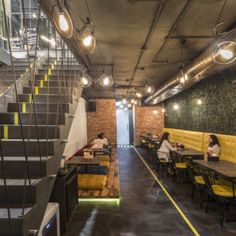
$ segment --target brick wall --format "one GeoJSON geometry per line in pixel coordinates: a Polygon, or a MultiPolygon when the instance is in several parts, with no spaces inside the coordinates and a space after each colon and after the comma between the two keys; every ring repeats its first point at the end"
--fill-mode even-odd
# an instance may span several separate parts
{"type": "Polygon", "coordinates": [[[136,144],[138,145],[140,141],[140,134],[143,134],[149,132],[149,133],[161,135],[162,134],[162,130],[164,126],[164,115],[162,111],[161,112],[161,107],[136,107],[135,110],[135,118],[136,138],[136,144]]]}
{"type": "Polygon", "coordinates": [[[115,100],[113,99],[97,99],[96,102],[96,112],[88,112],[87,115],[87,127],[88,141],[90,141],[95,138],[96,138],[98,133],[103,132],[105,133],[105,135],[109,140],[111,144],[116,144],[116,107],[115,100]]]}

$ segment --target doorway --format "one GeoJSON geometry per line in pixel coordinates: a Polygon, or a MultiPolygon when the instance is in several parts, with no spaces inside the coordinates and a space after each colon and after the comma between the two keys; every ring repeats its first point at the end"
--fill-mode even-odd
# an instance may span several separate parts
{"type": "Polygon", "coordinates": [[[116,119],[117,137],[117,145],[120,146],[128,146],[134,143],[134,131],[133,112],[133,108],[128,109],[124,109],[120,104],[121,103],[117,102],[116,113],[116,119]]]}

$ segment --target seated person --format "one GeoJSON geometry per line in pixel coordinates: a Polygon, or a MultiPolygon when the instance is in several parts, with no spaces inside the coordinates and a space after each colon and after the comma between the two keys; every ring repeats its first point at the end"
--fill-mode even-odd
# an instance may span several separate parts
{"type": "Polygon", "coordinates": [[[169,161],[170,150],[171,151],[172,151],[176,150],[176,148],[172,146],[169,142],[169,133],[167,132],[165,132],[162,136],[160,141],[159,148],[157,151],[159,151],[158,155],[159,159],[160,159],[164,160],[169,161]]]}
{"type": "Polygon", "coordinates": [[[205,159],[207,159],[207,157],[215,156],[219,157],[220,151],[220,146],[219,141],[216,135],[209,135],[209,143],[207,153],[205,155],[205,159]]]}
{"type": "Polygon", "coordinates": [[[108,146],[108,139],[104,137],[104,133],[99,133],[101,134],[98,134],[97,138],[93,140],[92,144],[94,144],[96,148],[101,149],[107,149],[103,151],[105,151],[105,153],[110,154],[111,150],[111,146],[108,146]]]}

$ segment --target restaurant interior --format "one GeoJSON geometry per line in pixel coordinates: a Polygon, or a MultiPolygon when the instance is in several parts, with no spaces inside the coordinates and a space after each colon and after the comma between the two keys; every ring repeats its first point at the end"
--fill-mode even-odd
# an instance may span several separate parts
{"type": "Polygon", "coordinates": [[[232,236],[236,234],[236,0],[44,0],[0,0],[0,236],[191,236],[232,236]]]}

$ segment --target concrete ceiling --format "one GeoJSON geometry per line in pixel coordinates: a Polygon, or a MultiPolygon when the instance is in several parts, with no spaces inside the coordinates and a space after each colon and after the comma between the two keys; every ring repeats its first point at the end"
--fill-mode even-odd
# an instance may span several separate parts
{"type": "MultiPolygon", "coordinates": [[[[123,96],[131,95],[137,89],[143,88],[146,82],[153,85],[157,89],[172,76],[178,72],[180,63],[188,64],[214,41],[213,34],[213,29],[217,22],[224,22],[221,31],[233,25],[236,19],[236,0],[129,0],[66,0],[69,10],[72,17],[76,28],[80,29],[82,25],[81,19],[85,19],[89,16],[93,22],[97,41],[96,51],[92,54],[85,55],[87,63],[89,61],[89,73],[95,80],[102,74],[103,70],[113,74],[115,85],[112,89],[103,89],[96,85],[83,91],[88,98],[119,98],[123,96]]],[[[78,43],[75,45],[75,38],[67,42],[74,46],[74,49],[79,51],[78,55],[81,55],[81,49],[78,43]]],[[[48,1],[41,0],[42,5],[48,1]]]]}

